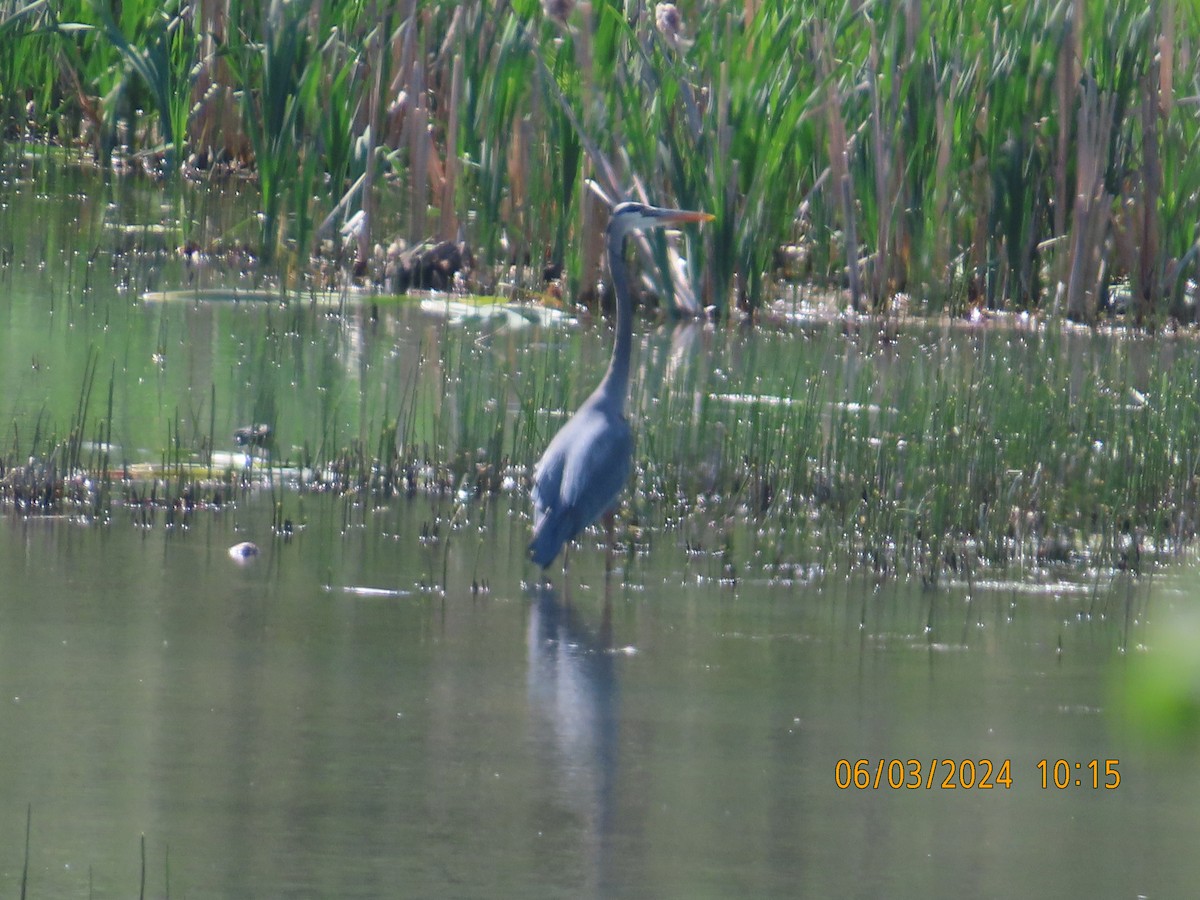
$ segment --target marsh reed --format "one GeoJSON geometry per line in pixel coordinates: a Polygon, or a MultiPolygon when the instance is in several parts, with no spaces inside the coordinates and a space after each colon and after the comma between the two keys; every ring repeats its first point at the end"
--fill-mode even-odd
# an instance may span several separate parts
{"type": "MultiPolygon", "coordinates": [[[[837,325],[733,330],[683,322],[639,336],[631,414],[637,435],[635,471],[621,514],[623,541],[632,549],[664,543],[681,551],[723,554],[741,567],[843,566],[937,580],[947,572],[1124,568],[1139,571],[1187,551],[1200,517],[1200,405],[1193,387],[1199,375],[1192,341],[1124,338],[1100,330],[1048,328],[1031,317],[1004,327],[916,326],[895,337],[875,331],[847,332],[837,325]]],[[[104,370],[112,346],[90,351],[73,394],[32,421],[16,420],[0,451],[0,507],[23,515],[64,514],[86,521],[178,524],[267,488],[285,505],[281,524],[307,493],[332,491],[368,508],[423,494],[462,504],[497,504],[524,511],[529,467],[562,420],[589,393],[608,359],[603,333],[535,327],[516,331],[425,320],[414,310],[381,318],[346,316],[332,334],[327,312],[310,308],[238,319],[273,324],[252,347],[227,328],[216,329],[214,372],[226,373],[181,404],[163,406],[152,378],[104,370]],[[271,456],[216,458],[230,420],[273,422],[271,456]],[[156,429],[163,451],[151,460],[135,448],[154,446],[156,429]],[[130,390],[129,379],[152,382],[148,389],[130,390]]],[[[174,369],[180,366],[181,336],[159,338],[174,369]]],[[[132,343],[117,354],[143,356],[132,343]]]]}
{"type": "MultiPolygon", "coordinates": [[[[0,151],[52,157],[55,142],[84,147],[94,164],[129,176],[107,180],[101,198],[136,195],[142,219],[153,219],[161,189],[197,240],[250,241],[285,274],[307,271],[339,216],[367,214],[349,255],[356,263],[397,232],[412,242],[464,228],[482,260],[481,280],[538,281],[543,263],[563,263],[569,295],[583,298],[599,276],[595,238],[606,217],[592,187],[713,210],[720,218],[684,255],[701,305],[756,313],[760,336],[688,328],[646,339],[635,407],[640,429],[636,475],[626,510],[632,545],[644,534],[767,564],[815,552],[824,560],[931,577],[958,566],[1136,565],[1175,553],[1195,536],[1200,421],[1186,341],[1113,348],[1109,334],[1045,327],[1050,315],[1092,323],[1117,310],[1144,324],[1193,320],[1200,193],[1198,15],[1185,3],[1023,3],[679,4],[675,16],[637,4],[263,3],[67,3],[0,4],[0,151]],[[797,326],[779,297],[786,281],[814,285],[809,295],[864,311],[1028,310],[961,334],[948,317],[892,333],[797,326]],[[206,196],[239,187],[251,173],[257,215],[207,216],[206,196]]],[[[108,518],[126,506],[138,520],[222,504],[260,481],[213,463],[218,417],[304,423],[273,462],[271,482],[385,499],[421,491],[471,498],[521,497],[528,464],[602,370],[608,346],[593,333],[482,336],[448,328],[432,331],[401,369],[345,371],[361,346],[378,354],[369,321],[344,309],[324,354],[297,369],[301,334],[324,333],[303,302],[270,313],[230,369],[244,378],[198,385],[200,397],[153,409],[158,470],[138,479],[112,448],[126,402],[114,360],[131,358],[128,347],[74,355],[53,406],[15,422],[0,454],[0,502],[21,510],[108,518]]],[[[136,294],[149,253],[109,249],[101,200],[74,199],[83,211],[21,245],[6,226],[0,279],[49,263],[36,290],[68,318],[119,324],[124,306],[91,302],[100,260],[112,260],[112,278],[136,294]],[[69,241],[85,235],[86,266],[69,241]]],[[[162,313],[158,345],[171,348],[181,324],[162,313]]],[[[32,186],[53,195],[52,166],[33,167],[32,186]]],[[[650,246],[664,272],[675,248],[650,246]]]]}
{"type": "Polygon", "coordinates": [[[355,254],[361,267],[373,241],[451,237],[461,224],[482,261],[480,287],[492,289],[510,264],[535,283],[544,263],[566,266],[571,296],[586,296],[597,275],[594,230],[602,226],[584,182],[591,178],[611,196],[640,196],[713,211],[720,217],[703,242],[684,249],[702,304],[721,312],[768,307],[781,277],[822,285],[837,304],[882,311],[903,297],[909,310],[960,312],[969,306],[1043,311],[1090,323],[1117,309],[1139,323],[1194,319],[1200,213],[1199,10],[1177,0],[1073,0],[766,3],[518,2],[329,2],[313,6],[284,0],[125,2],[116,7],[79,0],[52,3],[0,3],[0,114],[6,141],[49,140],[86,146],[100,165],[209,178],[216,172],[253,172],[260,192],[259,252],[303,271],[324,237],[315,226],[335,210],[368,212],[355,254]]]}

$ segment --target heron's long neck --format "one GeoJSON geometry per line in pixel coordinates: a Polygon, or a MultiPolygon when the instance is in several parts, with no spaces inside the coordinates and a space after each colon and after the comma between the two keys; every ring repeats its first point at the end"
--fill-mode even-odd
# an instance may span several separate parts
{"type": "Polygon", "coordinates": [[[624,235],[614,236],[610,235],[608,239],[608,257],[610,276],[614,291],[616,304],[616,330],[611,361],[604,378],[597,389],[597,393],[603,393],[623,410],[628,396],[632,339],[632,298],[629,286],[629,278],[624,253],[624,235]]]}

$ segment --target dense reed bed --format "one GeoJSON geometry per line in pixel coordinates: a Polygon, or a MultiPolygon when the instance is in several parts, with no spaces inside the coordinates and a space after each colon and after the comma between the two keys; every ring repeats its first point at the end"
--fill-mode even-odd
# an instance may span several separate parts
{"type": "MultiPolygon", "coordinates": [[[[360,210],[344,261],[349,271],[366,271],[375,243],[465,235],[485,264],[474,275],[490,290],[500,278],[537,281],[544,263],[565,264],[573,297],[595,283],[605,210],[585,185],[590,178],[611,196],[634,195],[717,212],[715,226],[685,252],[703,307],[759,309],[774,301],[778,278],[815,283],[857,309],[961,310],[969,305],[1051,312],[1089,323],[1115,309],[1142,323],[1194,319],[1200,189],[1199,13],[1191,3],[1076,0],[764,3],[550,2],[258,2],[15,0],[0,5],[0,115],[8,144],[30,139],[82,146],[100,166],[203,180],[252,173],[261,214],[219,234],[190,234],[198,243],[244,239],[294,273],[313,270],[312,255],[337,237],[337,226],[360,210]]],[[[699,309],[680,297],[681,312],[699,309]]]]}

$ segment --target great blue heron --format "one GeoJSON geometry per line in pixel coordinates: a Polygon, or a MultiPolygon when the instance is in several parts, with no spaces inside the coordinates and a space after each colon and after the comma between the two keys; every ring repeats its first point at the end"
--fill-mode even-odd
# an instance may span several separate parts
{"type": "Polygon", "coordinates": [[[528,552],[535,563],[544,568],[551,563],[565,543],[575,538],[583,529],[613,507],[630,474],[633,442],[631,430],[624,414],[629,385],[632,338],[632,296],[624,254],[624,239],[633,231],[714,219],[709,213],[662,208],[627,202],[614,207],[606,232],[607,252],[617,311],[616,333],[611,361],[603,380],[552,440],[534,469],[533,484],[534,530],[528,552]]]}

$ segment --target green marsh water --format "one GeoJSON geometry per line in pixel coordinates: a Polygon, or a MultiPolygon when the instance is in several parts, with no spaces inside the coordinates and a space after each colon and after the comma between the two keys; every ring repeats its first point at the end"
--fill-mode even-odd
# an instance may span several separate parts
{"type": "MultiPolygon", "coordinates": [[[[1154,650],[1148,624],[1192,602],[1187,577],[1018,559],[1013,572],[967,565],[927,587],[902,548],[871,548],[900,560],[877,576],[823,519],[825,511],[753,518],[753,489],[787,490],[769,479],[715,487],[699,503],[662,461],[687,457],[699,483],[743,443],[775,440],[762,411],[813,396],[817,425],[846,431],[815,464],[836,504],[865,487],[838,462],[880,456],[879,419],[903,423],[912,386],[945,371],[1028,372],[1031,398],[1041,389],[1043,337],[1010,332],[911,334],[886,347],[789,331],[658,330],[639,336],[636,411],[646,487],[623,512],[638,528],[635,550],[607,560],[594,534],[572,555],[570,575],[542,588],[524,559],[527,499],[518,485],[478,495],[481,432],[510,458],[540,444],[517,423],[528,406],[543,430],[603,371],[608,339],[599,327],[515,327],[492,320],[457,322],[412,304],[145,303],[144,292],[189,285],[187,267],[169,252],[128,254],[118,225],[161,220],[161,204],[127,185],[49,184],[9,171],[3,213],[5,263],[0,292],[0,414],[6,447],[50,446],[69,431],[90,380],[84,456],[118,469],[233,452],[233,428],[265,420],[276,426],[271,486],[229,494],[221,507],[176,516],[121,504],[0,520],[0,893],[17,895],[25,856],[25,811],[32,805],[28,897],[128,896],[137,889],[144,834],[149,893],[189,897],[354,896],[569,897],[1187,895],[1194,889],[1200,774],[1187,754],[1151,752],[1115,711],[1131,662],[1154,650]],[[1011,788],[943,789],[910,790],[837,788],[838,760],[1010,760],[1011,788]],[[301,493],[291,486],[355,446],[370,456],[385,433],[425,450],[416,493],[301,493]],[[1042,789],[1037,760],[1118,760],[1120,787],[1042,789]],[[251,539],[263,552],[244,565],[226,549],[251,539]],[[281,515],[294,524],[290,540],[271,531],[281,515]]],[[[1064,341],[1056,367],[1094,372],[1118,400],[1159,396],[1161,373],[1193,370],[1195,348],[1087,337],[1064,341]]],[[[1073,425],[1086,455],[1048,454],[1100,472],[1107,420],[1073,425]]],[[[980,399],[938,400],[949,428],[970,429],[980,399]]],[[[1137,487],[1083,486],[1115,507],[1137,487]]],[[[225,270],[193,277],[255,287],[254,278],[225,270]]],[[[1016,498],[1033,476],[1014,469],[1006,486],[1016,498]]],[[[515,480],[537,452],[504,470],[515,480]]]]}
{"type": "Polygon", "coordinates": [[[451,537],[444,594],[422,589],[445,550],[410,539],[438,513],[425,499],[397,500],[367,526],[343,529],[346,501],[322,497],[309,504],[309,528],[289,543],[268,541],[252,566],[232,564],[225,547],[268,530],[269,512],[260,502],[200,518],[188,531],[4,518],[0,538],[5,601],[0,610],[0,803],[0,879],[15,894],[21,867],[25,805],[33,804],[30,897],[86,897],[89,874],[98,896],[129,896],[138,882],[138,838],[146,835],[150,887],[177,896],[657,896],[998,895],[1185,896],[1199,873],[1193,858],[1200,779],[1193,765],[1139,756],[1113,723],[1110,687],[1128,665],[1118,649],[1146,602],[1139,589],[1121,585],[1099,600],[1067,583],[1031,590],[1011,585],[934,592],[854,578],[800,586],[762,580],[722,587],[708,565],[651,556],[606,590],[601,561],[579,554],[572,595],[521,587],[523,530],[505,511],[473,510],[459,548],[451,537]],[[1011,759],[1012,789],[838,790],[834,780],[838,759],[1011,759]],[[1036,762],[1118,758],[1120,788],[1042,790],[1036,762]],[[480,553],[489,556],[490,593],[471,591],[480,553]]]}

